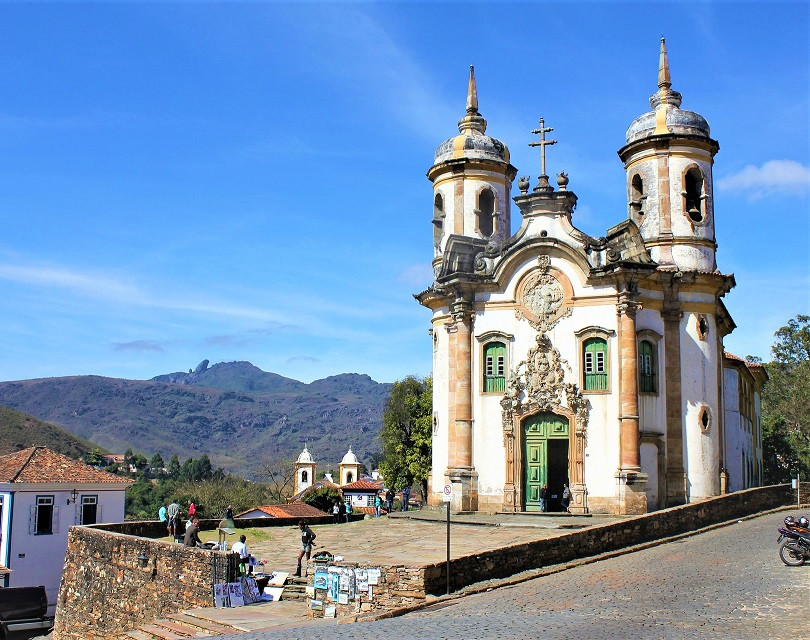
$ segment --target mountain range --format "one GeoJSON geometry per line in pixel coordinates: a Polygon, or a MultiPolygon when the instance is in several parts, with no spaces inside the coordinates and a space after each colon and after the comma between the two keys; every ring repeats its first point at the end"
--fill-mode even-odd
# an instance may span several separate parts
{"type": "Polygon", "coordinates": [[[118,454],[129,448],[148,456],[158,452],[167,460],[176,453],[181,461],[207,453],[213,464],[248,478],[260,478],[263,461],[296,456],[306,444],[321,468],[335,468],[351,445],[361,463],[380,450],[378,438],[383,410],[391,385],[374,381],[368,375],[349,373],[327,377],[308,384],[262,370],[248,362],[219,363],[209,367],[206,360],[194,370],[161,375],[147,381],[90,376],[76,376],[0,382],[0,404],[25,412],[118,454]]]}

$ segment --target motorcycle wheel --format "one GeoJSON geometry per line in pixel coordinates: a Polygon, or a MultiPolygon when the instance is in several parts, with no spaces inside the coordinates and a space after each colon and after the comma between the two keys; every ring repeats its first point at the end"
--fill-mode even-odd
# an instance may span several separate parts
{"type": "Polygon", "coordinates": [[[782,561],[788,566],[800,566],[804,564],[806,558],[803,550],[799,543],[789,540],[782,543],[779,550],[779,554],[782,561]]]}

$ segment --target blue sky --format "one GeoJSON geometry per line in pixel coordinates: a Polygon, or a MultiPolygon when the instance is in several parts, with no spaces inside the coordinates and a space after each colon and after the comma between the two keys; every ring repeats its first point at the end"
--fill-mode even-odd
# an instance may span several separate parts
{"type": "Polygon", "coordinates": [[[617,154],[630,121],[649,109],[648,97],[656,88],[659,37],[666,35],[674,89],[683,93],[683,107],[706,116],[720,145],[714,172],[718,267],[739,283],[725,301],[739,327],[725,342],[730,352],[768,357],[773,333],[793,315],[810,311],[808,97],[808,3],[308,3],[31,3],[0,6],[0,380],[80,374],[141,378],[194,367],[201,361],[248,360],[265,370],[306,381],[343,372],[365,372],[381,382],[430,371],[429,313],[411,298],[430,283],[432,196],[426,173],[438,144],[456,133],[456,121],[463,115],[468,65],[475,64],[481,111],[492,135],[507,143],[520,174],[539,174],[538,153],[527,146],[540,115],[560,142],[548,151],[549,172],[567,171],[579,200],[573,223],[596,236],[626,217],[625,176],[617,154]]]}

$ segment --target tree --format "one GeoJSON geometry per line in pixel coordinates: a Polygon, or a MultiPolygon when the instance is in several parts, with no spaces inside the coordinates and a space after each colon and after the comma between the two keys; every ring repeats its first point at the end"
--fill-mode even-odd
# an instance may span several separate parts
{"type": "Polygon", "coordinates": [[[310,491],[306,494],[302,501],[307,504],[330,514],[333,506],[336,502],[342,502],[342,497],[338,491],[330,487],[321,487],[310,491]]]}
{"type": "Polygon", "coordinates": [[[384,458],[380,469],[388,487],[398,488],[418,483],[422,491],[423,500],[427,498],[427,479],[431,470],[432,406],[432,378],[428,377],[423,380],[411,376],[394,383],[384,409],[380,436],[384,458]]]}
{"type": "Polygon", "coordinates": [[[98,448],[94,448],[84,456],[84,461],[85,463],[92,466],[100,466],[103,461],[103,452],[98,448]]]}
{"type": "Polygon", "coordinates": [[[167,469],[167,473],[169,477],[174,478],[178,478],[181,470],[181,468],[178,457],[175,453],[170,459],[167,469]]]}
{"type": "Polygon", "coordinates": [[[163,469],[165,466],[164,460],[159,452],[153,455],[148,463],[153,474],[156,475],[163,473],[163,469]]]}
{"type": "Polygon", "coordinates": [[[282,503],[294,493],[295,483],[295,461],[292,457],[279,455],[268,455],[263,458],[260,463],[260,470],[261,476],[267,480],[267,490],[272,503],[282,503]]]}
{"type": "Polygon", "coordinates": [[[765,365],[769,378],[764,390],[762,400],[763,468],[765,481],[771,483],[784,482],[799,474],[806,478],[810,475],[810,315],[798,315],[775,333],[776,341],[772,349],[774,360],[765,365]]]}

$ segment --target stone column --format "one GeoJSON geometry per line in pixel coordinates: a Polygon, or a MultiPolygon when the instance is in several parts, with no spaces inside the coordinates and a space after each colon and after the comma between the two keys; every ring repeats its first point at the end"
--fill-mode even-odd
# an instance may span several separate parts
{"type": "Polygon", "coordinates": [[[454,418],[450,425],[447,478],[449,483],[453,485],[453,496],[451,508],[457,511],[478,511],[478,499],[477,474],[473,465],[472,377],[472,354],[471,349],[473,316],[471,303],[458,298],[452,305],[451,311],[455,324],[455,331],[452,335],[454,344],[455,362],[455,374],[450,386],[454,389],[454,418]]]}
{"type": "Polygon", "coordinates": [[[686,476],[683,464],[683,421],[680,346],[680,324],[682,313],[679,306],[677,278],[673,276],[670,282],[664,284],[664,305],[663,309],[664,331],[664,354],[666,437],[666,507],[687,503],[686,476]]]}
{"type": "Polygon", "coordinates": [[[641,473],[638,396],[638,368],[635,315],[638,307],[637,296],[634,285],[628,284],[627,289],[620,294],[618,307],[619,319],[620,402],[620,466],[616,474],[618,485],[618,511],[623,514],[647,513],[646,486],[647,475],[641,473]]]}

